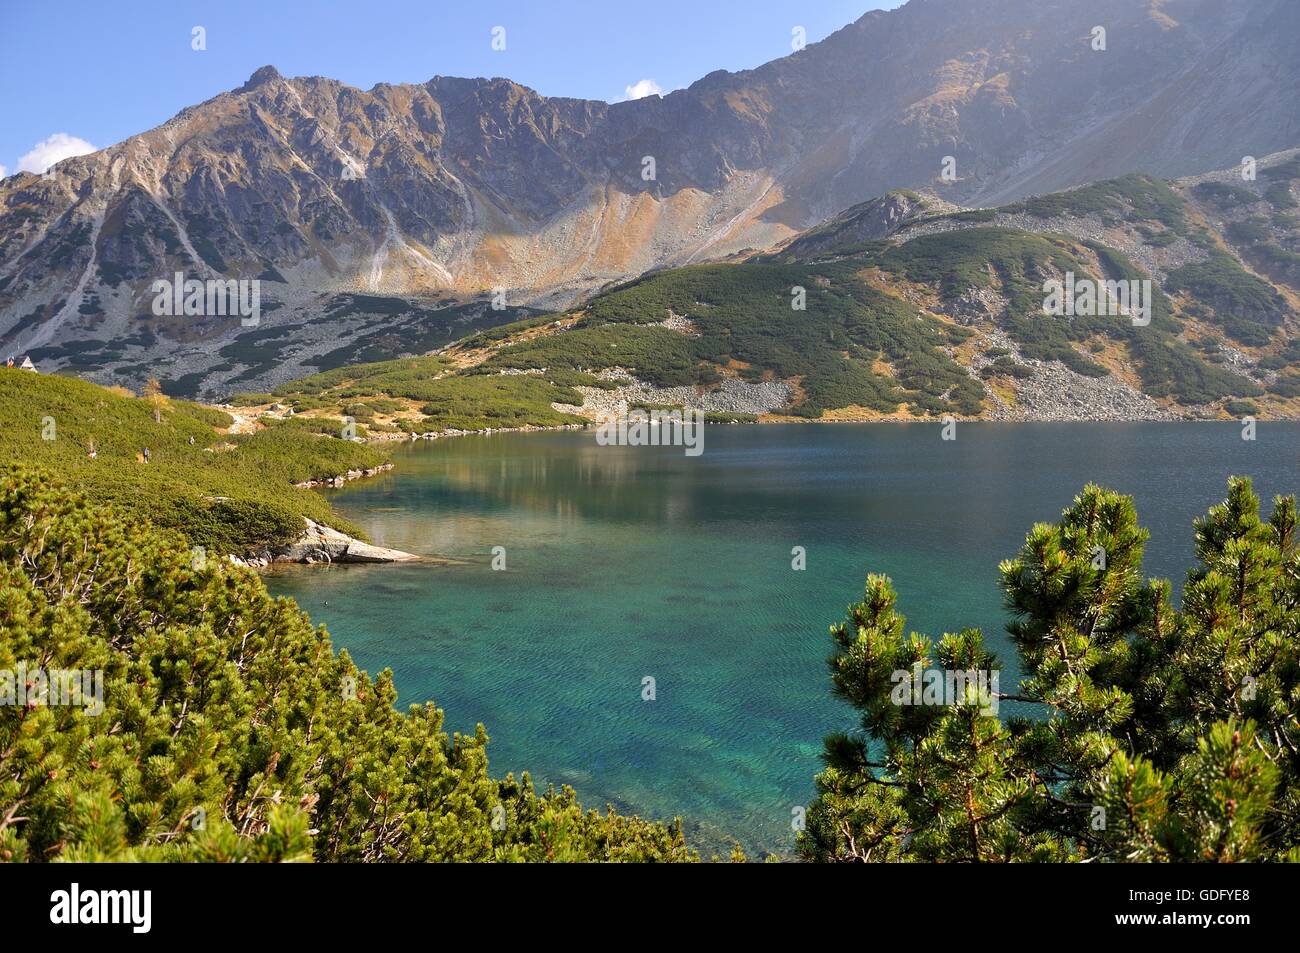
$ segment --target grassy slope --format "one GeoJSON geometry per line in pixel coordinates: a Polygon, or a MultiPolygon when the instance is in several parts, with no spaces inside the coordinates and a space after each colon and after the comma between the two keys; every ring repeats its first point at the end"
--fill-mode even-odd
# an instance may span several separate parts
{"type": "Polygon", "coordinates": [[[278,401],[300,413],[350,416],[373,432],[410,433],[560,426],[585,420],[552,409],[551,402],[582,404],[582,395],[570,388],[573,383],[596,383],[593,379],[573,374],[489,376],[483,375],[453,376],[451,364],[436,356],[392,360],[341,368],[304,378],[277,389],[274,394],[248,394],[236,396],[235,403],[257,405],[278,401]]]}
{"type": "Polygon", "coordinates": [[[572,331],[504,346],[478,369],[533,368],[588,370],[618,365],[647,380],[664,385],[713,382],[719,366],[742,362],[741,377],[798,379],[804,396],[793,412],[810,418],[851,404],[891,414],[904,402],[913,414],[980,413],[982,393],[948,352],[971,334],[968,330],[940,320],[912,302],[885,293],[863,275],[874,269],[884,274],[887,283],[901,279],[926,289],[941,307],[971,291],[994,290],[1009,302],[1001,323],[1029,358],[1060,361],[1084,375],[1103,376],[1109,371],[1089,358],[1082,347],[1091,342],[1118,342],[1127,346],[1147,393],[1189,405],[1260,394],[1257,386],[1212,364],[1179,337],[1183,327],[1166,296],[1157,293],[1151,326],[1137,329],[1126,316],[1050,320],[1041,313],[1043,277],[1071,270],[1079,277],[1142,278],[1146,274],[1115,249],[1008,228],[982,226],[845,249],[819,262],[764,262],[686,268],[656,274],[593,300],[572,331]],[[669,311],[692,320],[700,334],[694,339],[643,324],[662,320],[669,311]],[[807,288],[807,311],[790,310],[791,288],[807,288]]]}
{"type": "Polygon", "coordinates": [[[185,532],[191,543],[219,554],[240,554],[297,536],[305,516],[357,535],[358,530],[333,513],[325,499],[312,491],[294,488],[294,483],[376,465],[383,457],[376,448],[311,432],[322,422],[284,422],[244,436],[221,433],[233,421],[220,411],[179,400],[138,398],[73,378],[0,368],[0,459],[27,463],[47,470],[96,501],[111,502],[121,513],[185,532]],[[48,418],[53,419],[53,440],[43,439],[48,418]],[[144,446],[151,450],[150,464],[138,459],[144,446]],[[91,439],[98,453],[94,461],[87,457],[91,439]],[[156,406],[162,421],[153,420],[156,406]]]}
{"type": "Polygon", "coordinates": [[[504,348],[482,365],[485,370],[560,365],[577,371],[622,366],[641,378],[663,385],[717,382],[720,368],[732,368],[743,380],[798,379],[803,396],[793,409],[797,415],[816,418],[825,410],[853,405],[893,414],[902,403],[936,412],[978,413],[980,389],[943,349],[962,342],[970,333],[943,322],[859,280],[853,264],[764,264],[696,266],[659,273],[594,299],[573,331],[504,348]],[[671,312],[692,321],[698,336],[689,337],[667,329],[643,326],[664,320],[671,312]],[[795,288],[805,289],[806,308],[796,311],[792,305],[795,288]],[[876,364],[891,362],[897,375],[881,374],[876,364]]]}
{"type": "MultiPolygon", "coordinates": [[[[1263,398],[1276,408],[1300,394],[1300,376],[1293,372],[1291,299],[1244,265],[1170,184],[1151,176],[1133,175],[1005,207],[940,215],[960,229],[830,249],[804,259],[779,252],[742,263],[692,266],[656,272],[607,291],[567,314],[538,316],[476,334],[435,356],[348,367],[306,379],[251,400],[283,400],[301,411],[351,415],[380,429],[409,431],[557,425],[579,419],[556,411],[551,403],[581,404],[574,385],[611,386],[592,375],[618,366],[656,385],[715,385],[723,376],[793,382],[797,395],[790,413],[812,419],[849,407],[879,414],[980,414],[984,391],[957,360],[969,360],[972,332],[944,314],[963,299],[989,291],[1008,305],[997,321],[1029,358],[1061,361],[1082,375],[1103,376],[1112,371],[1093,355],[1121,355],[1148,394],[1173,404],[1242,408],[1244,398],[1263,398]],[[1041,313],[1043,279],[1072,271],[1079,277],[1138,280],[1151,277],[1128,256],[1107,244],[991,224],[999,212],[1044,220],[1060,216],[1097,216],[1103,224],[1157,250],[1184,239],[1211,254],[1209,260],[1173,269],[1162,291],[1157,285],[1151,325],[1136,328],[1126,316],[1049,318],[1041,313]],[[1283,373],[1265,390],[1223,367],[1222,341],[1283,373]],[[672,314],[692,322],[690,335],[657,325],[672,314]],[[806,309],[790,307],[795,288],[806,289],[806,309]]],[[[1257,259],[1288,268],[1290,218],[1283,204],[1299,170],[1287,165],[1263,171],[1258,188],[1201,187],[1200,197],[1227,204],[1271,203],[1277,210],[1271,226],[1239,224],[1257,259]]],[[[1008,381],[1032,372],[1004,357],[988,376],[1008,381]]]]}

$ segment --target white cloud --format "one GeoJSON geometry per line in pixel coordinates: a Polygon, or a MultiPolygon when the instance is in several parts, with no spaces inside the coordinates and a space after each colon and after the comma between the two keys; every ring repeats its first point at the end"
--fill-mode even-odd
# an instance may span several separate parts
{"type": "Polygon", "coordinates": [[[8,174],[7,167],[0,163],[0,179],[5,178],[8,174]]]}
{"type": "Polygon", "coordinates": [[[89,153],[96,151],[96,147],[84,140],[66,133],[59,132],[52,135],[34,146],[30,151],[18,159],[18,170],[41,174],[53,165],[64,159],[89,153]]]}
{"type": "Polygon", "coordinates": [[[657,82],[652,79],[647,78],[639,81],[633,85],[629,85],[625,87],[625,100],[632,100],[646,97],[652,95],[662,95],[663,91],[657,82]]]}

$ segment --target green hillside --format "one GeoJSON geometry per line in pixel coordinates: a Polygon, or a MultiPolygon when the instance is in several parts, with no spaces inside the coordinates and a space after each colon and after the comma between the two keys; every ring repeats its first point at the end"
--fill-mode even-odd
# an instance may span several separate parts
{"type": "MultiPolygon", "coordinates": [[[[982,327],[998,327],[1014,341],[1022,358],[1058,363],[1083,376],[1104,377],[1126,369],[1147,395],[1167,402],[1172,410],[1264,397],[1283,405],[1294,393],[1289,378],[1263,383],[1225,368],[1219,343],[1242,349],[1265,370],[1278,365],[1277,355],[1290,353],[1293,313],[1286,295],[1221,247],[1207,227],[1194,223],[1182,196],[1163,180],[1137,175],[995,209],[933,216],[945,229],[922,234],[905,228],[896,238],[833,248],[804,257],[797,248],[737,264],[689,267],[654,274],[590,301],[572,330],[499,347],[477,370],[565,367],[586,372],[619,365],[649,383],[713,385],[721,369],[740,361],[739,377],[797,379],[802,393],[790,412],[811,418],[852,404],[890,414],[902,403],[913,415],[955,413],[975,415],[988,408],[982,389],[966,371],[960,346],[982,327]],[[1127,315],[1054,318],[1043,315],[1043,281],[1069,273],[1099,281],[1152,280],[1151,324],[1137,327],[1127,315]],[[990,223],[1001,220],[1048,220],[1056,216],[1096,216],[1137,245],[1159,249],[1181,239],[1206,260],[1171,269],[1163,285],[1123,250],[1101,241],[990,223]],[[948,320],[963,300],[990,293],[997,304],[985,320],[948,320]],[[691,321],[699,335],[692,338],[647,325],[659,322],[670,312],[691,321]],[[807,311],[791,310],[791,288],[807,288],[807,311]],[[1109,364],[1093,356],[1112,354],[1109,364]]],[[[1018,368],[1022,379],[1033,373],[1011,359],[986,351],[999,368],[1018,368]]],[[[467,349],[499,341],[510,327],[462,343],[467,349]]]]}
{"type": "Polygon", "coordinates": [[[837,237],[880,233],[881,200],[861,204],[775,252],[745,261],[667,269],[612,288],[563,314],[542,315],[475,334],[433,355],[337,369],[280,387],[273,395],[245,395],[246,403],[281,401],[301,412],[352,416],[379,431],[416,432],[557,426],[597,415],[577,387],[615,389],[635,381],[653,387],[694,387],[702,398],[728,381],[787,385],[790,400],[765,412],[797,418],[980,415],[1074,387],[1081,378],[1113,385],[1094,394],[1127,393],[1170,416],[1300,416],[1300,375],[1296,370],[1296,288],[1287,284],[1300,236],[1285,203],[1300,176],[1295,160],[1262,168],[1258,183],[1204,182],[1190,186],[1136,174],[994,209],[960,210],[909,193],[907,214],[885,239],[836,243],[837,237]],[[1068,275],[1097,282],[1151,282],[1150,322],[1135,324],[1130,314],[1054,316],[1044,313],[1044,282],[1068,275]]]}
{"type": "Polygon", "coordinates": [[[161,396],[141,398],[72,378],[0,368],[0,460],[21,462],[48,471],[97,502],[112,503],[120,513],[164,527],[182,529],[190,541],[217,554],[241,554],[298,536],[306,516],[357,536],[359,531],[333,512],[322,496],[292,484],[377,465],[384,457],[376,447],[337,438],[342,429],[320,419],[280,422],[248,434],[225,434],[233,419],[219,410],[161,396]],[[149,450],[149,463],[142,460],[145,447],[149,450]]]}
{"type": "Polygon", "coordinates": [[[717,383],[721,367],[734,366],[741,380],[797,379],[804,396],[791,408],[796,415],[815,418],[828,409],[856,405],[891,414],[904,402],[929,411],[978,414],[980,388],[943,349],[963,342],[971,333],[922,314],[900,300],[854,279],[852,265],[837,263],[832,265],[762,264],[700,266],[659,273],[595,299],[572,332],[506,348],[483,365],[485,369],[563,364],[576,370],[624,366],[640,378],[659,384],[717,383]],[[693,322],[699,337],[689,337],[661,328],[641,328],[645,323],[662,321],[670,311],[693,322]],[[802,289],[806,299],[803,311],[792,306],[795,289],[802,289]],[[894,375],[882,373],[875,365],[882,361],[892,364],[894,375]]]}
{"type": "Polygon", "coordinates": [[[583,810],[571,789],[536,792],[528,775],[489,776],[486,731],[449,733],[441,710],[424,699],[402,712],[389,670],[371,678],[289,599],[272,598],[255,573],[214,560],[195,567],[183,539],[101,506],[25,469],[0,470],[0,603],[3,607],[0,671],[39,660],[52,671],[97,670],[102,681],[82,702],[101,706],[93,717],[76,704],[0,705],[0,751],[6,754],[0,786],[0,861],[393,862],[505,861],[510,862],[689,862],[698,856],[685,846],[680,821],[668,826],[614,813],[583,810]]]}
{"type": "Polygon", "coordinates": [[[448,362],[436,356],[405,358],[341,368],[304,378],[276,389],[273,394],[239,394],[233,399],[237,404],[255,406],[278,402],[300,413],[349,417],[373,433],[414,433],[560,426],[585,422],[583,418],[553,410],[551,402],[582,404],[582,395],[570,388],[573,383],[599,383],[585,375],[572,374],[492,376],[479,375],[457,376],[448,362]]]}

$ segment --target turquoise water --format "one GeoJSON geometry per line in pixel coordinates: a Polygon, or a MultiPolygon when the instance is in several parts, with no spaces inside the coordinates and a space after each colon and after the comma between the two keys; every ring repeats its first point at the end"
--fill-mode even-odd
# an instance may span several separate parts
{"type": "Polygon", "coordinates": [[[942,442],[938,424],[710,427],[702,456],[686,457],[680,448],[599,447],[592,433],[567,432],[467,437],[403,447],[394,472],[330,494],[335,504],[382,545],[461,558],[462,565],[296,567],[267,577],[272,590],[295,597],[370,672],[391,666],[404,704],[431,699],[446,710],[449,730],[488,726],[493,774],[528,769],[536,781],[572,784],[584,801],[658,817],[683,816],[696,843],[713,850],[733,836],[752,852],[789,850],[791,809],[809,800],[823,734],[852,725],[851,712],[829,696],[827,629],[861,593],[867,571],[892,575],[910,628],[932,635],[980,625],[1008,668],[1016,661],[1004,633],[996,563],[1015,554],[1032,522],[1054,519],[1088,480],[1135,495],[1141,520],[1152,532],[1146,572],[1180,581],[1192,557],[1191,520],[1222,498],[1229,474],[1250,474],[1264,497],[1300,489],[1300,424],[1261,424],[1256,442],[1242,442],[1237,424],[962,424],[954,441],[942,442]],[[806,548],[806,571],[790,567],[795,545],[806,548]],[[505,549],[505,571],[491,569],[493,546],[505,549]],[[655,679],[656,700],[642,701],[645,677],[655,679]]]}

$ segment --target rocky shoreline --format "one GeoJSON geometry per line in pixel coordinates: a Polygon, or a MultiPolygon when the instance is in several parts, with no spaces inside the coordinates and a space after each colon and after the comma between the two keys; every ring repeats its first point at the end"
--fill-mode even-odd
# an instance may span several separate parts
{"type": "Polygon", "coordinates": [[[349,470],[344,474],[319,480],[310,480],[294,484],[296,488],[307,489],[327,486],[332,487],[340,487],[350,481],[376,475],[393,469],[393,463],[385,463],[372,468],[361,470],[349,470]]]}
{"type": "MultiPolygon", "coordinates": [[[[530,426],[507,428],[490,428],[483,430],[468,430],[450,429],[443,431],[392,434],[384,433],[373,433],[367,438],[373,442],[413,442],[417,440],[433,440],[448,437],[453,437],[510,433],[524,433],[550,431],[580,430],[585,429],[587,424],[571,424],[551,426],[530,426]]],[[[386,468],[392,468],[389,463],[386,468]]]]}
{"type": "Polygon", "coordinates": [[[316,564],[322,563],[367,564],[419,561],[420,556],[393,549],[374,546],[329,527],[304,518],[306,526],[302,534],[292,542],[275,547],[269,547],[242,557],[231,555],[228,560],[237,565],[259,569],[279,563],[316,564]]]}
{"type": "MultiPolygon", "coordinates": [[[[1113,378],[1089,378],[1075,373],[1059,363],[1018,358],[1036,371],[1033,378],[1020,382],[1018,407],[1007,404],[986,383],[986,394],[993,406],[982,416],[956,419],[1008,423],[1037,422],[1100,422],[1205,421],[1210,417],[1174,414],[1139,391],[1113,378]]],[[[293,542],[228,559],[238,565],[262,570],[276,564],[379,564],[418,561],[424,557],[394,549],[372,545],[306,518],[304,532],[293,542]]],[[[721,388],[723,401],[691,400],[686,388],[654,388],[639,381],[611,392],[589,387],[596,407],[584,407],[588,412],[625,413],[630,403],[655,400],[680,402],[692,409],[736,409],[735,404],[744,404],[750,414],[772,413],[770,405],[779,397],[789,397],[787,385],[774,382],[721,388]]],[[[370,434],[369,441],[378,442],[429,440],[461,436],[588,429],[590,423],[551,426],[532,426],[475,431],[453,430],[422,433],[370,434]]],[[[813,424],[927,422],[936,419],[895,416],[809,419],[784,417],[753,421],[760,424],[804,423],[813,424]]],[[[393,470],[394,464],[386,463],[364,470],[352,470],[338,476],[295,484],[298,488],[340,487],[349,482],[393,470]]],[[[557,404],[557,409],[573,412],[579,409],[557,404]]],[[[998,340],[1005,345],[1014,352],[1014,343],[998,340]]]]}

